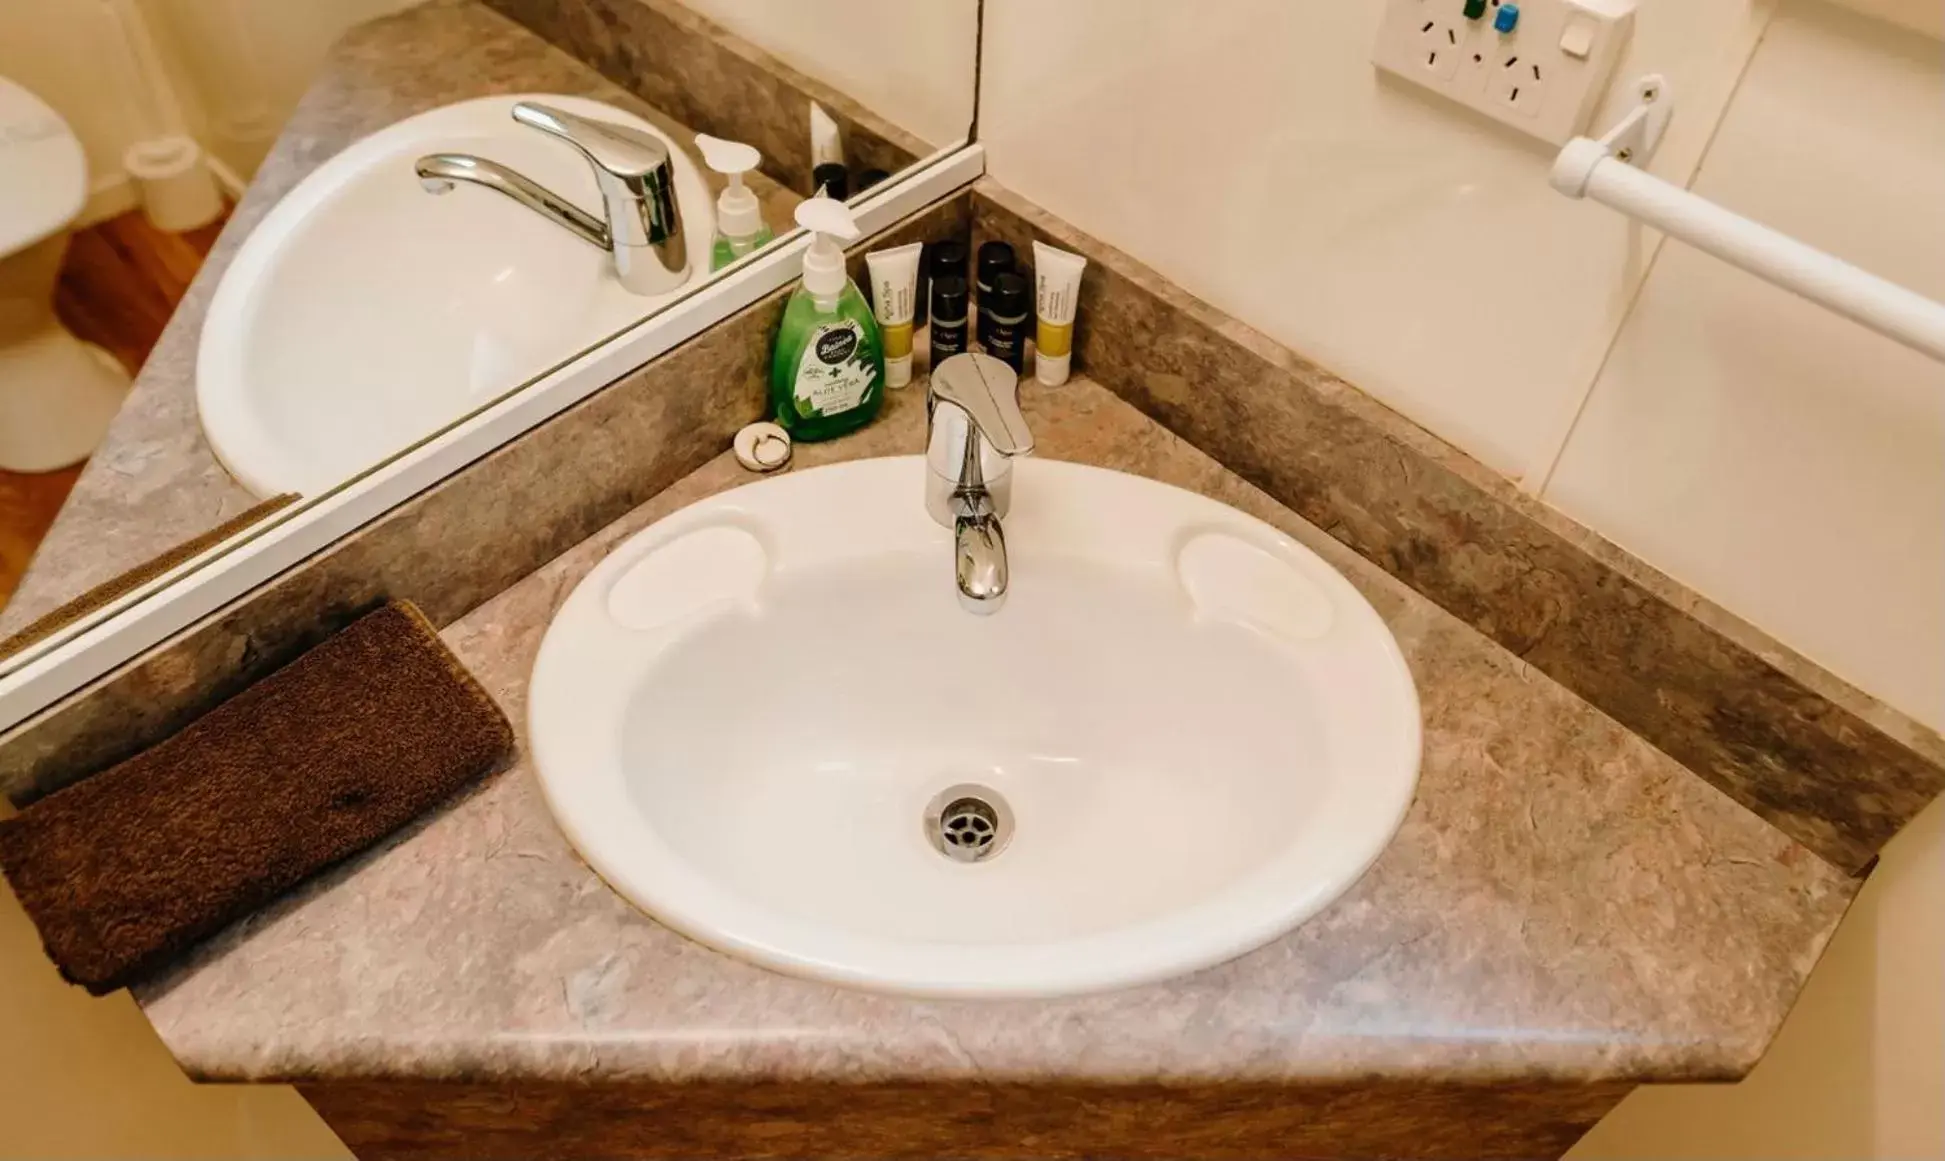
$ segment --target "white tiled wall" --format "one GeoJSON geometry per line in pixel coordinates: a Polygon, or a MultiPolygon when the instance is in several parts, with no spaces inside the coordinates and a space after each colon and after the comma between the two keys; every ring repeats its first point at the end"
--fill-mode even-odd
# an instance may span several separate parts
{"type": "MultiPolygon", "coordinates": [[[[986,0],[980,128],[994,178],[1154,267],[1190,291],[1331,368],[1611,538],[1875,695],[1936,727],[1945,727],[1945,369],[1740,273],[1546,187],[1547,152],[1374,76],[1368,62],[1378,0],[986,0]]],[[[1649,70],[1670,76],[1680,105],[1653,171],[1925,293],[1945,299],[1945,47],[1945,5],[1936,0],[1783,0],[1780,12],[1767,0],[1640,0],[1638,36],[1616,82],[1649,70]]],[[[1750,1086],[1637,1093],[1580,1157],[1832,1156],[1865,1141],[1874,1156],[1945,1156],[1936,1089],[1945,1079],[1939,984],[1945,973],[1945,803],[1937,803],[1888,849],[1859,913],[1841,931],[1817,985],[1750,1086]]]]}
{"type": "MultiPolygon", "coordinates": [[[[1562,199],[1546,186],[1547,150],[1375,74],[1367,59],[1381,4],[1240,0],[1194,5],[1165,0],[987,0],[980,132],[994,177],[1348,379],[1510,476],[1547,486],[1546,498],[1866,689],[1936,726],[1945,720],[1945,403],[1945,371],[1850,324],[1590,204],[1562,199]]],[[[1817,0],[1787,0],[1785,12],[1748,0],[1641,0],[1636,38],[1615,82],[1649,70],[1668,75],[1679,100],[1673,131],[1652,168],[1666,178],[1696,185],[1701,192],[1931,295],[1945,290],[1945,57],[1934,40],[1817,0]]],[[[1847,0],[1907,25],[1926,26],[1928,0],[1847,0]]]]}
{"type": "MultiPolygon", "coordinates": [[[[1815,660],[1935,726],[1945,727],[1945,367],[1680,244],[1663,249],[1543,496],[1583,522],[1783,638],[1815,660]]],[[[1938,43],[1822,4],[1791,0],[1773,21],[1693,185],[1703,195],[1930,296],[1945,299],[1945,54],[1938,43]]]]}
{"type": "MultiPolygon", "coordinates": [[[[1321,362],[1503,471],[1516,475],[1554,451],[1630,300],[1654,241],[1609,214],[1564,200],[1546,185],[1547,149],[1374,72],[1368,61],[1382,6],[1377,0],[1062,0],[986,0],[980,134],[997,180],[1143,260],[1191,291],[1321,362]]],[[[1769,0],[1643,0],[1633,52],[1617,71],[1617,87],[1646,66],[1670,76],[1683,106],[1654,170],[1675,180],[1686,180],[1770,10],[1769,0]]]]}

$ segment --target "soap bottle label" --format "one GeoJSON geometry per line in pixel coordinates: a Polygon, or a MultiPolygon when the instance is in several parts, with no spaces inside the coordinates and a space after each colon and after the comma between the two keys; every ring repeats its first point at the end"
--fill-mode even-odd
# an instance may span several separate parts
{"type": "Polygon", "coordinates": [[[842,414],[859,406],[876,377],[877,370],[867,355],[862,327],[855,321],[847,319],[817,326],[812,332],[794,376],[792,393],[798,413],[806,419],[842,414]]]}

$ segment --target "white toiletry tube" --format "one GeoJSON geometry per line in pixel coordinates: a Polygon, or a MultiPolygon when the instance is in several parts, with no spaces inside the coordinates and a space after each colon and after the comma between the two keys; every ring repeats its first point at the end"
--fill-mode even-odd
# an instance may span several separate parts
{"type": "Polygon", "coordinates": [[[1037,314],[1035,376],[1039,383],[1058,387],[1068,380],[1071,367],[1072,345],[1080,284],[1086,261],[1083,257],[1036,241],[1033,245],[1037,314]]]}
{"type": "Polygon", "coordinates": [[[812,169],[829,164],[844,165],[845,159],[839,125],[816,101],[810,101],[809,106],[809,123],[812,169]]]}
{"type": "Polygon", "coordinates": [[[886,387],[897,388],[907,385],[912,378],[914,321],[917,277],[922,250],[920,242],[867,253],[866,258],[875,316],[881,328],[886,374],[886,387]]]}

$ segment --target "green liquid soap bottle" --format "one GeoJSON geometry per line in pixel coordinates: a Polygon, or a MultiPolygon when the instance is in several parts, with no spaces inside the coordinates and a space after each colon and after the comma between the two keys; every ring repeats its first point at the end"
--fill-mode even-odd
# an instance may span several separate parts
{"type": "Polygon", "coordinates": [[[760,164],[761,154],[752,146],[699,133],[695,140],[707,166],[727,179],[727,185],[717,201],[717,231],[712,242],[710,270],[715,272],[759,249],[773,239],[773,232],[763,219],[757,197],[744,183],[744,175],[760,164]]]}
{"type": "Polygon", "coordinates": [[[857,285],[849,278],[839,239],[854,239],[859,233],[852,213],[842,202],[819,196],[798,204],[795,221],[814,236],[803,260],[803,280],[788,300],[774,347],[769,390],[777,421],[795,440],[820,441],[844,434],[868,424],[882,407],[885,379],[882,335],[874,314],[857,285]]]}

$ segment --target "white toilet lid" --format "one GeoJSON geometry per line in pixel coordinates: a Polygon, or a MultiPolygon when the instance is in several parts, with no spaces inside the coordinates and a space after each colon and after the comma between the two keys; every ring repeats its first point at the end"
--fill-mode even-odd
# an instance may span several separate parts
{"type": "Polygon", "coordinates": [[[30,91],[0,76],[0,258],[18,252],[67,226],[80,213],[86,198],[86,162],[79,143],[62,118],[30,91]]]}

